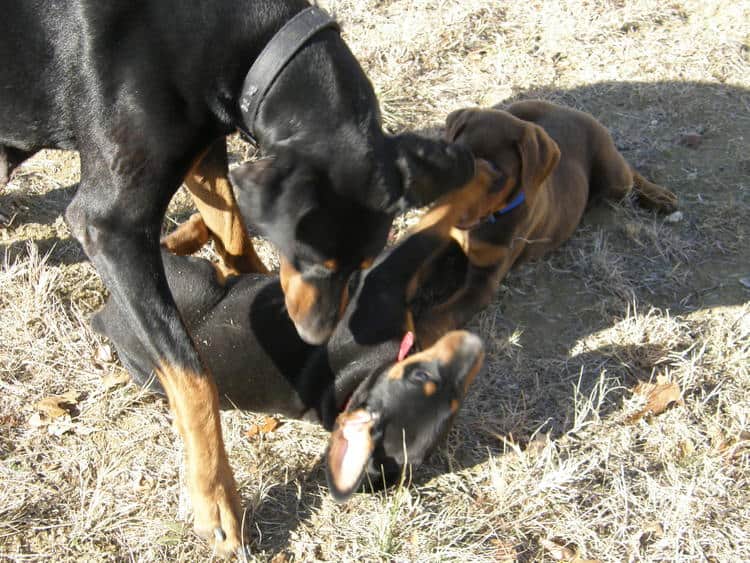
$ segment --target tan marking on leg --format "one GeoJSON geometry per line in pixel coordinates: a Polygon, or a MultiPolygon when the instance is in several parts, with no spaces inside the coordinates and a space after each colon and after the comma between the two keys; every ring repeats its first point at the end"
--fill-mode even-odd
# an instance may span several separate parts
{"type": "Polygon", "coordinates": [[[454,414],[459,410],[460,406],[460,402],[456,399],[452,399],[450,403],[450,409],[452,414],[454,414]]]}
{"type": "Polygon", "coordinates": [[[195,212],[191,217],[162,239],[161,243],[167,250],[173,254],[182,256],[186,255],[190,255],[198,251],[207,243],[210,238],[210,234],[200,214],[195,212]]]}
{"type": "Polygon", "coordinates": [[[196,532],[203,536],[213,537],[215,529],[220,528],[224,533],[225,539],[216,543],[217,550],[224,554],[234,553],[241,545],[241,509],[234,479],[224,446],[220,421],[218,395],[214,382],[209,375],[193,373],[164,363],[155,370],[165,390],[175,418],[175,424],[184,441],[187,463],[188,488],[194,512],[194,523],[196,532]]]}
{"type": "Polygon", "coordinates": [[[194,165],[186,177],[184,182],[206,226],[213,236],[217,252],[228,268],[236,273],[269,273],[267,269],[255,252],[236,203],[227,173],[225,140],[221,140],[211,146],[194,165]]]}

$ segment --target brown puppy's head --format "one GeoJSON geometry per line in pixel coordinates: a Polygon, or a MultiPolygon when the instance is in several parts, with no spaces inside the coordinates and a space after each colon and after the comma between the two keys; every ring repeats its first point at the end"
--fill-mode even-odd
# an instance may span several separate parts
{"type": "Polygon", "coordinates": [[[406,206],[426,204],[466,182],[473,175],[474,159],[468,149],[440,141],[433,141],[412,135],[385,138],[378,154],[355,158],[347,154],[325,154],[317,160],[289,149],[279,149],[273,157],[241,165],[229,173],[240,212],[247,223],[257,228],[279,248],[282,257],[280,274],[288,312],[302,338],[310,344],[320,344],[326,341],[335,327],[347,303],[346,288],[351,275],[356,271],[368,267],[384,246],[394,215],[406,206]]]}
{"type": "Polygon", "coordinates": [[[474,378],[481,368],[484,354],[481,338],[464,331],[453,331],[444,336],[428,349],[375,370],[354,392],[344,412],[339,415],[329,441],[327,475],[330,489],[336,500],[345,500],[356,490],[366,475],[375,486],[397,482],[405,466],[418,467],[449,429],[474,378]]]}
{"type": "Polygon", "coordinates": [[[525,191],[527,200],[532,204],[539,187],[559,162],[560,152],[558,145],[540,126],[517,118],[509,113],[501,110],[469,108],[452,112],[447,118],[445,135],[447,140],[466,145],[476,157],[490,161],[506,179],[505,189],[497,190],[495,198],[487,198],[487,213],[492,213],[506,204],[508,190],[512,189],[511,184],[525,191]]]}

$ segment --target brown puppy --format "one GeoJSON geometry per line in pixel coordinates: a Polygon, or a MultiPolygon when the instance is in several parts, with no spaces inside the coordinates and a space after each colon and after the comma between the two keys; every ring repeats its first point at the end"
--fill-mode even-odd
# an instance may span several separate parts
{"type": "Polygon", "coordinates": [[[446,120],[446,139],[466,144],[477,157],[491,162],[501,175],[497,190],[486,202],[484,217],[479,221],[454,228],[451,234],[465,253],[469,263],[464,285],[449,299],[423,317],[417,329],[421,341],[427,346],[449,328],[463,326],[491,300],[501,281],[513,265],[522,261],[539,257],[556,248],[570,237],[578,225],[589,201],[596,196],[620,200],[633,190],[641,206],[666,212],[676,209],[677,197],[670,191],[646,180],[629,165],[618,151],[607,129],[589,114],[543,101],[521,101],[505,109],[463,109],[451,113],[446,120]]]}

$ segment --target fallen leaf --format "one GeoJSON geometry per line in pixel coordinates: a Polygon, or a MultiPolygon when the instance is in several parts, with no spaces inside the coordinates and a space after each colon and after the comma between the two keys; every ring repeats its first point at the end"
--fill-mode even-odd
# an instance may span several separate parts
{"type": "Polygon", "coordinates": [[[285,552],[279,552],[271,559],[271,563],[287,563],[289,560],[285,552]]]}
{"type": "Polygon", "coordinates": [[[716,447],[717,453],[722,456],[728,461],[732,461],[738,458],[750,449],[750,432],[742,431],[737,438],[726,438],[716,447]]]}
{"type": "Polygon", "coordinates": [[[542,454],[545,449],[550,443],[550,432],[544,434],[538,433],[527,445],[524,451],[527,457],[534,458],[542,454]]]}
{"type": "Polygon", "coordinates": [[[676,382],[669,382],[664,376],[659,376],[656,383],[641,382],[632,390],[634,394],[645,398],[646,402],[645,406],[637,412],[629,416],[627,420],[632,423],[637,421],[646,416],[651,416],[660,414],[674,404],[683,404],[680,387],[676,382]]]}
{"type": "Polygon", "coordinates": [[[696,132],[688,132],[680,136],[678,144],[685,146],[689,148],[697,148],[702,142],[703,137],[700,133],[696,132]]]}
{"type": "Polygon", "coordinates": [[[518,556],[515,547],[512,543],[501,540],[502,539],[495,538],[490,542],[494,547],[494,560],[498,563],[511,563],[518,560],[518,556]]]}
{"type": "Polygon", "coordinates": [[[254,424],[245,432],[245,436],[249,441],[261,434],[267,434],[272,432],[277,429],[280,424],[279,420],[270,416],[265,416],[262,424],[254,424]]]}
{"type": "Polygon", "coordinates": [[[664,536],[664,530],[662,525],[658,522],[649,525],[643,528],[640,533],[639,542],[641,549],[643,549],[664,536]]]}
{"type": "Polygon", "coordinates": [[[103,386],[107,390],[122,384],[128,383],[130,380],[130,376],[126,371],[122,370],[116,370],[115,372],[106,374],[102,379],[103,386]]]}
{"type": "Polygon", "coordinates": [[[73,390],[62,395],[53,395],[40,400],[36,403],[35,408],[41,414],[49,419],[57,418],[66,415],[71,414],[78,402],[81,395],[73,390]]]}
{"type": "Polygon", "coordinates": [[[105,344],[98,347],[95,356],[95,360],[101,363],[113,363],[113,356],[111,348],[109,345],[105,344]]]}
{"type": "Polygon", "coordinates": [[[34,428],[39,428],[47,426],[51,424],[58,419],[63,419],[50,433],[59,433],[67,431],[71,417],[77,414],[76,407],[81,396],[77,391],[70,391],[60,395],[55,395],[43,398],[34,405],[35,411],[28,420],[29,425],[34,428]],[[65,427],[67,430],[60,430],[65,427]]]}
{"type": "Polygon", "coordinates": [[[555,541],[547,539],[541,539],[540,544],[549,551],[551,558],[557,561],[568,561],[577,557],[576,550],[570,548],[555,541]]]}
{"type": "Polygon", "coordinates": [[[551,558],[556,561],[564,561],[570,563],[601,563],[601,561],[597,559],[582,559],[578,557],[578,547],[569,543],[564,544],[562,540],[556,539],[541,539],[540,543],[544,548],[548,550],[551,558]],[[567,546],[572,545],[572,548],[567,546]]]}

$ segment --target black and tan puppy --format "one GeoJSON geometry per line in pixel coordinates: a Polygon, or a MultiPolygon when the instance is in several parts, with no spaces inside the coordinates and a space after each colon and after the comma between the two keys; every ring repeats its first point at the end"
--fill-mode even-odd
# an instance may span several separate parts
{"type": "Polygon", "coordinates": [[[265,156],[275,157],[278,165],[244,164],[257,207],[251,211],[252,221],[281,249],[289,282],[286,297],[297,330],[308,342],[321,343],[330,335],[337,321],[349,276],[382,250],[394,214],[406,203],[423,204],[470,179],[473,160],[468,151],[409,135],[389,136],[383,131],[373,87],[340,35],[334,21],[304,0],[213,0],[207,3],[166,0],[32,0],[3,3],[0,39],[0,183],[4,183],[17,165],[43,147],[79,150],[81,163],[81,183],[65,215],[72,231],[121,307],[144,351],[142,356],[164,385],[185,443],[188,485],[198,532],[217,539],[217,552],[233,553],[241,544],[239,500],[221,436],[215,387],[181,320],[164,275],[159,246],[160,226],[167,204],[184,179],[230,267],[240,270],[263,268],[248,241],[227,180],[225,136],[239,129],[254,136],[265,156]]]}
{"type": "MultiPolygon", "coordinates": [[[[493,175],[487,166],[479,164],[474,180],[455,194],[446,197],[425,215],[414,233],[386,253],[353,284],[352,298],[331,338],[326,345],[314,346],[302,341],[284,310],[283,281],[274,276],[248,274],[223,278],[207,260],[162,253],[171,292],[191,334],[215,378],[220,395],[235,407],[316,420],[332,431],[328,453],[328,478],[333,495],[340,500],[349,496],[366,475],[373,484],[394,482],[406,464],[418,467],[448,429],[474,377],[480,369],[484,350],[479,338],[461,330],[445,333],[431,347],[407,356],[412,321],[408,302],[417,290],[414,282],[424,264],[449,244],[450,229],[457,221],[477,218],[483,201],[492,189],[493,175]]],[[[159,391],[145,353],[117,302],[110,298],[103,310],[94,317],[93,326],[112,340],[124,365],[141,385],[151,381],[159,391]]],[[[195,219],[174,233],[183,243],[193,235],[202,238],[195,219]]]]}
{"type": "Polygon", "coordinates": [[[629,165],[618,151],[608,130],[589,114],[543,101],[524,101],[513,104],[505,109],[463,109],[449,114],[446,123],[446,139],[467,145],[476,156],[492,163],[502,178],[503,188],[486,199],[483,217],[477,221],[464,223],[453,229],[452,236],[463,250],[470,264],[464,285],[451,297],[422,318],[417,332],[425,343],[433,342],[448,327],[461,327],[490,302],[501,281],[514,264],[539,257],[556,248],[570,237],[578,225],[589,202],[598,197],[621,199],[632,191],[641,205],[647,208],[668,212],[675,209],[677,198],[671,191],[645,180],[629,165]]]}

